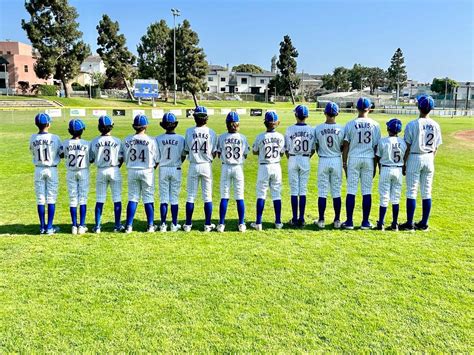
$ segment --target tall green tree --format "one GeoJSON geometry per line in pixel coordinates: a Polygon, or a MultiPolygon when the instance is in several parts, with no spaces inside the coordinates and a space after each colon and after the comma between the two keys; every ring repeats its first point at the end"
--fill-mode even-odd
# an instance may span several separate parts
{"type": "Polygon", "coordinates": [[[298,52],[292,43],[291,39],[289,35],[285,35],[282,42],[280,42],[279,58],[277,62],[277,66],[279,70],[279,74],[277,74],[277,80],[281,82],[283,87],[285,87],[287,92],[285,94],[289,92],[293,105],[295,102],[295,100],[293,91],[299,87],[300,79],[296,74],[297,64],[296,59],[298,56],[298,52]]]}
{"type": "Polygon", "coordinates": [[[349,79],[351,83],[351,88],[354,90],[362,90],[363,88],[367,83],[367,70],[368,68],[363,66],[360,64],[354,64],[352,69],[350,69],[348,73],[349,75],[349,79]]]}
{"type": "Polygon", "coordinates": [[[240,64],[235,66],[232,69],[232,71],[239,72],[260,73],[263,73],[264,71],[262,68],[256,65],[252,64],[240,64]]]}
{"type": "Polygon", "coordinates": [[[167,71],[168,67],[165,55],[170,45],[173,46],[170,42],[170,29],[164,20],[153,23],[147,28],[146,34],[142,36],[140,42],[137,47],[138,57],[138,77],[147,79],[149,78],[158,80],[159,83],[165,94],[165,101],[168,97],[168,90],[167,71]]]}
{"type": "MultiPolygon", "coordinates": [[[[180,24],[176,30],[176,62],[177,84],[178,87],[192,94],[195,105],[198,106],[197,94],[206,90],[207,86],[205,79],[208,69],[208,65],[204,51],[199,45],[199,38],[197,33],[191,29],[190,21],[185,20],[180,24]]],[[[165,56],[168,67],[168,86],[173,87],[173,45],[169,46],[165,56]]],[[[173,32],[170,30],[170,40],[172,41],[173,32]]]]}
{"type": "Polygon", "coordinates": [[[383,85],[385,82],[387,73],[382,68],[374,67],[370,67],[366,69],[366,81],[369,86],[370,86],[370,94],[373,95],[378,87],[383,85]]]}
{"type": "Polygon", "coordinates": [[[29,21],[23,19],[21,24],[33,46],[40,54],[34,67],[35,72],[37,76],[44,79],[53,78],[60,80],[63,86],[66,98],[70,96],[69,81],[76,77],[80,69],[80,65],[83,61],[90,53],[90,47],[81,40],[82,36],[82,32],[78,30],[79,25],[76,20],[78,16],[76,9],[68,4],[68,0],[30,0],[25,2],[25,7],[30,16],[29,21]]]}
{"type": "Polygon", "coordinates": [[[333,77],[334,87],[336,92],[344,91],[348,91],[350,89],[349,74],[350,71],[347,68],[343,67],[336,67],[333,72],[332,77],[333,77]]]}
{"type": "Polygon", "coordinates": [[[452,79],[448,78],[434,78],[431,85],[430,89],[435,92],[439,94],[445,94],[445,92],[451,92],[452,89],[459,86],[458,82],[452,79]]]}
{"type": "Polygon", "coordinates": [[[130,87],[130,83],[135,74],[133,66],[136,60],[135,56],[130,52],[126,46],[126,39],[124,35],[119,33],[119,24],[117,21],[113,22],[108,15],[104,14],[96,28],[98,32],[98,37],[97,41],[98,47],[97,52],[105,63],[107,76],[120,78],[123,82],[126,88],[130,100],[134,100],[130,87]]]}
{"type": "Polygon", "coordinates": [[[406,67],[404,63],[404,58],[402,50],[399,47],[395,52],[391,59],[391,63],[387,71],[387,77],[389,82],[389,86],[391,89],[398,88],[397,96],[398,98],[400,88],[405,84],[407,80],[407,76],[406,67]]]}

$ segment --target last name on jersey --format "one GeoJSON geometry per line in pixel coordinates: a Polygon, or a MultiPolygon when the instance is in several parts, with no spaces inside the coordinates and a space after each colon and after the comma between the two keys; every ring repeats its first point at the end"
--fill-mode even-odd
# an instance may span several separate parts
{"type": "Polygon", "coordinates": [[[148,146],[150,141],[142,139],[135,139],[137,138],[125,142],[125,145],[127,148],[131,146],[138,145],[143,145],[148,146]]]}
{"type": "Polygon", "coordinates": [[[313,134],[305,131],[298,131],[288,137],[292,140],[295,138],[302,137],[311,139],[313,138],[313,134]]]}
{"type": "Polygon", "coordinates": [[[110,147],[115,148],[119,145],[116,142],[107,140],[108,141],[98,141],[95,145],[96,148],[105,147],[110,147]]]}

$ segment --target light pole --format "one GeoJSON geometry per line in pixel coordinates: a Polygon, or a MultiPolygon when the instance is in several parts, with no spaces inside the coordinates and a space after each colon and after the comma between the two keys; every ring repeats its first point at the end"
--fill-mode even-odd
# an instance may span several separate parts
{"type": "Polygon", "coordinates": [[[9,84],[7,69],[7,65],[8,64],[4,63],[5,80],[6,96],[10,95],[8,93],[8,84],[9,84]]]}
{"type": "Polygon", "coordinates": [[[174,23],[173,28],[173,44],[174,64],[174,105],[178,104],[177,103],[177,98],[176,94],[177,90],[176,75],[176,17],[181,15],[180,14],[180,10],[172,7],[171,11],[173,15],[173,19],[174,23]]]}
{"type": "Polygon", "coordinates": [[[90,78],[89,83],[89,98],[91,101],[92,97],[91,91],[92,81],[92,66],[90,63],[89,68],[90,69],[89,74],[90,78]]]}
{"type": "Polygon", "coordinates": [[[446,109],[446,101],[447,91],[448,81],[448,77],[446,77],[445,80],[445,87],[444,102],[443,109],[446,109]]]}

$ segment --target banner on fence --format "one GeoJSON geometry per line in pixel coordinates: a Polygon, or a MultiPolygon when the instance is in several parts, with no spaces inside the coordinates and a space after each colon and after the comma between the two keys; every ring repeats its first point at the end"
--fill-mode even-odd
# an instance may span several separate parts
{"type": "Polygon", "coordinates": [[[174,114],[176,116],[182,116],[182,110],[180,109],[174,109],[169,111],[174,114]]]}
{"type": "Polygon", "coordinates": [[[261,109],[250,109],[250,116],[262,116],[263,112],[263,110],[261,109]]]}
{"type": "Polygon", "coordinates": [[[237,114],[241,115],[245,115],[246,113],[246,109],[242,108],[237,108],[236,110],[237,114]]]}
{"type": "Polygon", "coordinates": [[[126,112],[124,109],[113,109],[113,116],[125,116],[126,112]]]}
{"type": "Polygon", "coordinates": [[[162,109],[152,109],[152,119],[161,119],[164,114],[164,110],[162,109]]]}
{"type": "Polygon", "coordinates": [[[231,113],[231,109],[227,108],[221,108],[220,112],[221,112],[222,115],[227,115],[230,111],[231,113]]]}
{"type": "Polygon", "coordinates": [[[82,117],[86,116],[86,111],[85,109],[77,108],[73,108],[75,109],[70,109],[70,116],[73,116],[82,117]]]}
{"type": "Polygon", "coordinates": [[[63,110],[59,109],[46,109],[46,113],[51,117],[61,117],[61,111],[63,110]]]}
{"type": "Polygon", "coordinates": [[[96,117],[101,117],[99,116],[107,115],[107,110],[98,109],[94,109],[92,112],[92,115],[96,117]]]}
{"type": "Polygon", "coordinates": [[[132,116],[135,117],[138,115],[145,115],[145,110],[141,109],[134,109],[132,112],[132,116]]]}

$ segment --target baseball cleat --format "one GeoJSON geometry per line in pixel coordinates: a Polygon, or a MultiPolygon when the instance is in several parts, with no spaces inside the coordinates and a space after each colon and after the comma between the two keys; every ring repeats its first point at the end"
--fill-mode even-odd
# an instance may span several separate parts
{"type": "Polygon", "coordinates": [[[183,227],[183,230],[186,232],[190,232],[192,228],[192,225],[186,225],[186,223],[183,227]]]}
{"type": "Polygon", "coordinates": [[[334,227],[335,229],[339,229],[341,228],[341,224],[340,220],[334,220],[333,225],[334,223],[334,227]]]}
{"type": "Polygon", "coordinates": [[[51,228],[46,230],[46,234],[48,235],[52,235],[58,233],[60,230],[60,228],[56,226],[54,226],[51,228]]]}
{"type": "Polygon", "coordinates": [[[219,232],[221,233],[224,232],[225,228],[225,225],[223,224],[219,224],[216,229],[218,233],[219,232]]]}
{"type": "Polygon", "coordinates": [[[374,230],[383,231],[385,230],[384,224],[377,222],[377,224],[374,228],[374,230]]]}
{"type": "Polygon", "coordinates": [[[414,225],[407,222],[403,223],[404,224],[399,225],[399,230],[404,231],[414,232],[415,230],[414,225]]]}
{"type": "Polygon", "coordinates": [[[238,229],[239,231],[243,233],[246,232],[247,229],[246,224],[239,224],[238,229]]]}
{"type": "Polygon", "coordinates": [[[303,220],[299,220],[298,223],[298,227],[300,228],[304,228],[306,226],[306,222],[303,220]]]}
{"type": "Polygon", "coordinates": [[[368,221],[366,222],[362,222],[361,226],[360,227],[361,230],[369,230],[373,228],[373,225],[368,221]]]}
{"type": "Polygon", "coordinates": [[[289,226],[294,228],[299,227],[299,223],[294,221],[295,220],[291,219],[288,222],[288,224],[289,226]]]}
{"type": "Polygon", "coordinates": [[[257,231],[262,231],[262,224],[258,224],[254,222],[251,223],[251,228],[255,229],[257,231]]]}
{"type": "Polygon", "coordinates": [[[275,223],[275,228],[278,229],[282,229],[284,226],[284,224],[282,223],[275,223]]]}
{"type": "Polygon", "coordinates": [[[341,224],[341,228],[347,230],[353,230],[354,228],[352,221],[351,223],[350,223],[346,221],[347,222],[345,222],[341,224]]]}
{"type": "Polygon", "coordinates": [[[85,234],[88,230],[89,229],[85,226],[79,226],[77,230],[77,234],[81,235],[85,234]]]}
{"type": "Polygon", "coordinates": [[[167,225],[166,223],[162,223],[160,226],[160,232],[165,233],[163,232],[167,232],[167,225]]]}
{"type": "Polygon", "coordinates": [[[73,235],[77,235],[78,233],[78,227],[76,226],[72,226],[71,230],[71,234],[73,235]]]}
{"type": "Polygon", "coordinates": [[[418,230],[425,231],[429,231],[429,227],[428,225],[424,225],[420,223],[422,222],[415,222],[414,225],[415,229],[418,230]]]}
{"type": "Polygon", "coordinates": [[[40,228],[39,233],[41,235],[47,234],[46,233],[46,229],[44,228],[40,228]]]}
{"type": "Polygon", "coordinates": [[[317,228],[324,229],[325,227],[325,221],[323,220],[318,220],[316,223],[316,225],[319,227],[317,228]]]}
{"type": "Polygon", "coordinates": [[[97,227],[94,227],[92,231],[97,234],[100,234],[101,232],[101,227],[99,226],[95,226],[97,227]]]}
{"type": "Polygon", "coordinates": [[[151,224],[152,225],[148,225],[147,230],[148,233],[152,233],[156,231],[157,227],[155,225],[151,224]]]}
{"type": "Polygon", "coordinates": [[[216,227],[216,225],[215,224],[211,224],[209,225],[205,225],[204,228],[204,232],[209,232],[213,231],[216,227]]]}
{"type": "Polygon", "coordinates": [[[171,229],[170,227],[171,232],[176,232],[180,230],[181,229],[181,225],[179,224],[173,225],[175,224],[171,224],[171,229]]]}
{"type": "Polygon", "coordinates": [[[398,223],[392,223],[388,228],[387,226],[387,230],[396,231],[400,230],[399,229],[398,223]]]}
{"type": "Polygon", "coordinates": [[[123,232],[128,234],[131,233],[132,233],[133,229],[131,225],[129,225],[125,227],[123,231],[123,232]]]}
{"type": "Polygon", "coordinates": [[[114,227],[114,228],[113,232],[115,233],[124,232],[125,228],[123,225],[118,226],[120,227],[114,227]]]}

